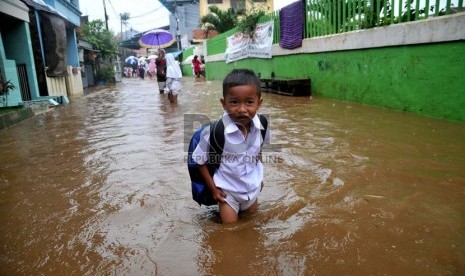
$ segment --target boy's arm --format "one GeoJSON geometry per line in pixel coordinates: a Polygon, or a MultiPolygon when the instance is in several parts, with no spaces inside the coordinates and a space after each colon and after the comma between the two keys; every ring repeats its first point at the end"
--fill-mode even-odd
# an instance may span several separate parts
{"type": "Polygon", "coordinates": [[[207,165],[203,164],[205,165],[199,165],[199,167],[198,168],[208,187],[212,193],[214,199],[218,202],[225,202],[225,200],[226,194],[219,188],[215,186],[213,179],[209,172],[207,165]]]}

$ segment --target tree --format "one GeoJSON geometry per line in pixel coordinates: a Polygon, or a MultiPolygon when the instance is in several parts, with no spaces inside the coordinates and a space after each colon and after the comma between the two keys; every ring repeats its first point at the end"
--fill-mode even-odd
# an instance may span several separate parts
{"type": "Polygon", "coordinates": [[[253,37],[254,36],[256,27],[261,17],[265,16],[265,11],[256,7],[252,2],[252,8],[245,12],[244,13],[241,17],[238,24],[238,31],[249,36],[249,37],[253,37]]]}
{"type": "Polygon", "coordinates": [[[121,40],[123,40],[123,27],[121,26],[125,25],[126,27],[127,23],[127,22],[130,18],[130,14],[126,12],[127,13],[120,13],[121,29],[121,40]]]}
{"type": "Polygon", "coordinates": [[[79,34],[81,38],[92,44],[95,49],[100,51],[102,57],[107,57],[111,58],[117,50],[117,43],[111,31],[105,29],[105,23],[101,20],[95,20],[83,25],[81,29],[79,34]]]}
{"type": "Polygon", "coordinates": [[[78,33],[80,37],[91,44],[96,51],[97,49],[100,53],[96,61],[96,79],[99,81],[114,82],[114,68],[111,62],[112,58],[114,57],[117,50],[117,43],[113,33],[106,29],[105,24],[102,20],[95,20],[83,25],[78,33]]]}
{"type": "Polygon", "coordinates": [[[208,32],[210,30],[215,30],[219,33],[223,33],[227,31],[236,27],[239,21],[238,18],[245,13],[245,9],[237,10],[230,8],[225,11],[220,10],[217,6],[214,5],[209,7],[209,13],[201,18],[201,22],[200,26],[208,32]]]}

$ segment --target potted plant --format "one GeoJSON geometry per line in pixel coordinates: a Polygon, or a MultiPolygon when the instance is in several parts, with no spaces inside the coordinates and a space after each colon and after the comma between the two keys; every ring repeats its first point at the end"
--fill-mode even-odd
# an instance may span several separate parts
{"type": "Polygon", "coordinates": [[[97,81],[100,83],[98,84],[113,83],[115,82],[115,72],[113,66],[109,65],[102,65],[98,71],[97,74],[97,81]]]}
{"type": "Polygon", "coordinates": [[[258,8],[252,2],[252,8],[245,13],[241,18],[238,24],[238,31],[250,37],[251,38],[253,38],[255,34],[255,30],[258,23],[259,19],[265,15],[265,11],[262,10],[258,8]]]}
{"type": "Polygon", "coordinates": [[[0,101],[4,102],[3,103],[3,106],[6,107],[7,105],[8,100],[8,96],[11,90],[13,90],[16,88],[14,84],[9,80],[5,82],[1,73],[0,74],[0,101]]]}

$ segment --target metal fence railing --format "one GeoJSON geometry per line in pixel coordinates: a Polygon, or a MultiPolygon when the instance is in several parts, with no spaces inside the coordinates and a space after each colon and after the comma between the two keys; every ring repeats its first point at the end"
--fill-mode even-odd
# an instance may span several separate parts
{"type": "MultiPolygon", "coordinates": [[[[464,0],[302,0],[305,4],[305,22],[303,38],[309,38],[354,31],[426,19],[430,17],[435,17],[464,11],[463,5],[464,0]]],[[[237,27],[210,39],[207,42],[207,51],[206,55],[212,55],[224,53],[226,49],[226,38],[237,32],[237,27]]],[[[280,22],[279,11],[275,11],[260,18],[259,23],[274,20],[274,35],[273,44],[279,43],[280,39],[280,22]]]]}
{"type": "Polygon", "coordinates": [[[21,94],[21,99],[24,101],[30,101],[31,99],[31,94],[29,85],[27,72],[27,68],[26,64],[17,64],[17,70],[19,82],[19,86],[21,94]]]}
{"type": "Polygon", "coordinates": [[[315,37],[359,30],[426,19],[432,16],[440,16],[462,11],[463,0],[406,0],[402,1],[398,0],[348,0],[344,1],[336,0],[306,0],[306,28],[305,38],[315,37]],[[457,11],[452,11],[455,6],[457,11]]]}

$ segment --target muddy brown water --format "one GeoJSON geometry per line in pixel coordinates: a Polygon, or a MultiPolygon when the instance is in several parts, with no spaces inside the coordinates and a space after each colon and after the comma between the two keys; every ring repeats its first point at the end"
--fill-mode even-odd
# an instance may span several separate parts
{"type": "Polygon", "coordinates": [[[158,95],[156,83],[150,80],[126,79],[115,86],[90,90],[84,96],[71,98],[71,103],[22,122],[0,132],[0,275],[465,275],[465,125],[372,107],[321,98],[291,97],[265,93],[262,113],[269,114],[274,148],[265,153],[265,187],[259,198],[259,212],[242,217],[237,224],[226,226],[219,224],[216,207],[199,207],[191,198],[184,148],[184,114],[204,114],[216,119],[222,112],[219,102],[221,87],[219,81],[197,82],[185,77],[178,107],[171,106],[165,95],[158,95]]]}

